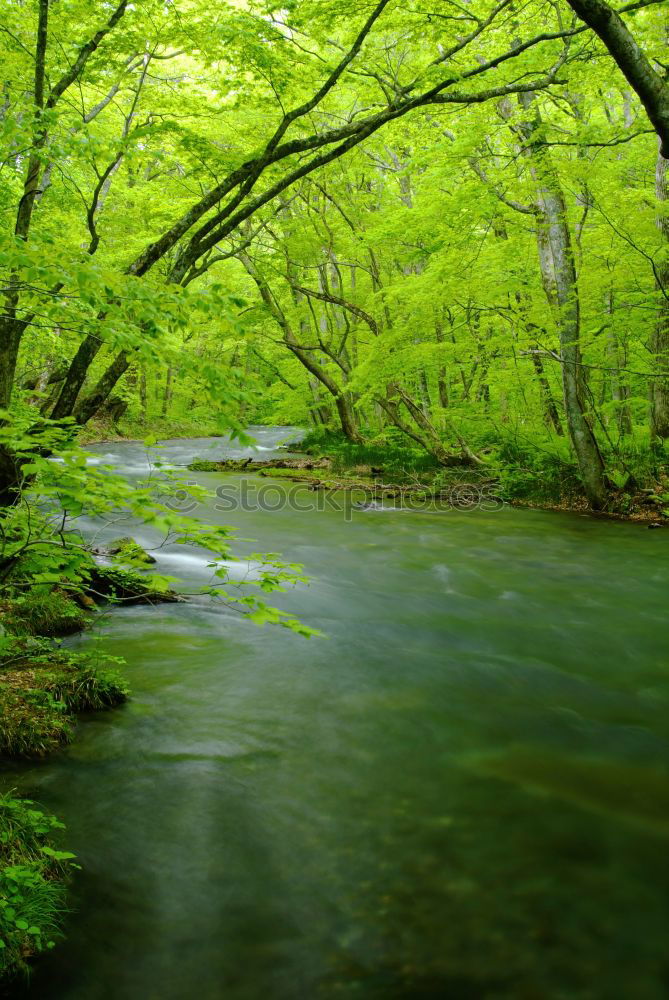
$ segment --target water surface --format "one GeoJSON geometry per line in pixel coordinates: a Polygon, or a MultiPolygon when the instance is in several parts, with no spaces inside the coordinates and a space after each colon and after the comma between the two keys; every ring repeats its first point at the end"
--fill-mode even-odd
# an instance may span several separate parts
{"type": "MultiPolygon", "coordinates": [[[[521,510],[399,513],[294,509],[216,511],[213,504],[194,513],[239,527],[238,568],[244,572],[243,552],[278,551],[303,564],[312,580],[276,601],[328,637],[307,641],[282,629],[261,629],[199,597],[184,605],[116,610],[101,629],[105,648],[126,658],[133,698],[124,708],[82,722],[76,742],[58,757],[19,770],[20,787],[62,816],[84,869],[75,881],[67,941],[38,967],[29,996],[46,1000],[306,1000],[317,998],[503,1000],[660,1000],[669,994],[669,870],[668,536],[636,525],[521,510]]],[[[160,570],[182,575],[193,590],[208,578],[205,553],[175,545],[157,552],[160,570]]],[[[167,443],[163,460],[178,467],[196,456],[253,455],[220,439],[167,443]]],[[[95,457],[138,477],[147,466],[140,444],[95,445],[95,457]]],[[[291,429],[255,429],[264,458],[291,429]]],[[[211,486],[238,483],[238,477],[199,473],[192,478],[211,486]]],[[[76,641],[92,647],[94,634],[76,641]]]]}

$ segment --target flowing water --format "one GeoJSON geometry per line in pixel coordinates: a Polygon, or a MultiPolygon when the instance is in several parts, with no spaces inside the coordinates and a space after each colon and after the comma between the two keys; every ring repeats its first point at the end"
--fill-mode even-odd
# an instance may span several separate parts
{"type": "MultiPolygon", "coordinates": [[[[243,552],[273,551],[303,563],[312,581],[275,600],[328,637],[309,641],[280,628],[259,628],[199,596],[181,605],[124,608],[110,614],[101,629],[105,648],[126,658],[133,699],[119,710],[89,717],[71,748],[46,762],[5,775],[64,818],[83,869],[76,877],[66,940],[37,967],[29,997],[44,1000],[268,1000],[446,998],[457,1000],[660,1000],[669,994],[669,794],[668,533],[590,518],[520,510],[421,512],[308,510],[274,485],[261,510],[248,497],[240,510],[197,507],[196,515],[239,528],[237,576],[246,572],[243,552]]],[[[205,553],[170,545],[157,553],[159,570],[181,575],[192,590],[209,578],[205,553]]],[[[163,459],[178,466],[195,457],[254,454],[218,439],[168,442],[163,459]]],[[[147,469],[143,446],[122,443],[94,447],[95,458],[137,477],[147,469]]],[[[254,429],[265,456],[291,431],[254,429]]],[[[208,473],[191,476],[209,487],[239,485],[240,477],[208,473]]]]}

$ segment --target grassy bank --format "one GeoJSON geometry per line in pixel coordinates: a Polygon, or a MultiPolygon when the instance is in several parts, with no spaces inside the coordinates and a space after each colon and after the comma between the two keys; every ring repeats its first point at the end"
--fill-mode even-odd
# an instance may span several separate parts
{"type": "Polygon", "coordinates": [[[148,435],[160,440],[205,437],[219,437],[229,433],[229,429],[224,429],[220,421],[214,419],[204,420],[175,419],[164,417],[155,417],[148,421],[122,418],[118,421],[97,417],[92,420],[79,431],[78,440],[83,445],[100,442],[132,440],[143,441],[148,435]]]}
{"type": "MultiPolygon", "coordinates": [[[[389,482],[410,485],[447,497],[449,491],[458,497],[466,486],[472,487],[472,498],[483,484],[486,502],[491,494],[512,505],[561,510],[588,511],[589,507],[576,466],[567,442],[499,434],[482,441],[479,450],[485,464],[476,468],[443,468],[432,458],[419,450],[404,447],[392,440],[359,445],[351,443],[339,433],[325,430],[311,433],[293,447],[317,461],[328,460],[331,478],[361,478],[371,484],[389,482]]],[[[646,443],[632,440],[605,455],[610,488],[609,501],[603,513],[616,517],[658,523],[669,523],[669,456],[665,447],[650,448],[646,443]]]]}
{"type": "Polygon", "coordinates": [[[117,663],[100,653],[82,654],[52,647],[47,641],[16,639],[9,647],[0,665],[0,753],[7,758],[32,758],[43,757],[71,741],[78,712],[107,709],[126,701],[128,689],[117,668],[117,663]]]}

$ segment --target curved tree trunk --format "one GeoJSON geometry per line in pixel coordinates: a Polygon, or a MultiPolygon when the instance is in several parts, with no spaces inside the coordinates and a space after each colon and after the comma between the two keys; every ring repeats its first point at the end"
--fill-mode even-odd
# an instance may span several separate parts
{"type": "Polygon", "coordinates": [[[656,71],[618,13],[602,0],[567,0],[572,9],[600,38],[638,96],[660,140],[660,150],[663,158],[669,158],[669,83],[656,71]]]}
{"type": "MultiPolygon", "coordinates": [[[[352,443],[361,444],[365,441],[358,428],[350,397],[345,388],[339,386],[324,368],[314,359],[310,350],[306,350],[304,345],[299,342],[285,314],[273,294],[268,284],[246,253],[239,253],[238,258],[256,285],[265,305],[282,330],[284,342],[289,350],[299,359],[304,366],[325,388],[332,396],[339,416],[342,432],[352,443]]],[[[294,288],[293,291],[302,291],[294,288]]]]}

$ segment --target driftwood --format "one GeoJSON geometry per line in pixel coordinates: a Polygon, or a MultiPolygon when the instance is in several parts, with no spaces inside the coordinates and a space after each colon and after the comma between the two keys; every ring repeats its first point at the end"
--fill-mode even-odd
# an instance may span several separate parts
{"type": "Polygon", "coordinates": [[[292,469],[303,469],[308,470],[330,468],[330,459],[288,459],[256,460],[252,458],[242,459],[233,459],[214,461],[197,459],[187,466],[190,471],[214,472],[221,471],[243,471],[254,472],[269,468],[292,469]]]}

